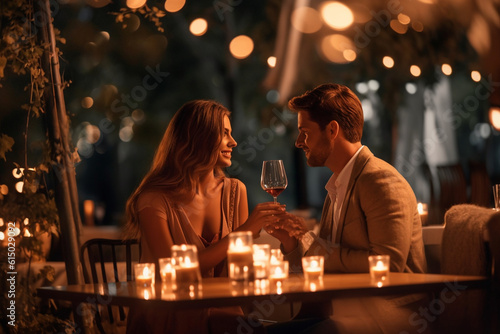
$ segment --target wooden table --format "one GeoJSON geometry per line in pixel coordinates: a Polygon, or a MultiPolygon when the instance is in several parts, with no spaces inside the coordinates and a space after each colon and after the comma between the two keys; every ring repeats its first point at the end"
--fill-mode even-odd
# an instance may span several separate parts
{"type": "Polygon", "coordinates": [[[38,297],[72,301],[76,303],[83,303],[126,306],[140,306],[165,309],[198,308],[249,304],[267,300],[283,303],[296,302],[314,302],[330,300],[335,298],[389,295],[402,293],[406,294],[422,292],[453,292],[487,288],[489,281],[487,277],[477,276],[466,276],[431,274],[390,273],[388,281],[381,287],[372,284],[369,274],[334,274],[324,275],[323,284],[318,283],[314,285],[306,283],[301,275],[292,275],[282,284],[281,288],[275,286],[267,289],[247,288],[234,288],[228,278],[211,278],[202,280],[200,292],[191,294],[174,292],[170,287],[158,283],[149,289],[136,286],[135,282],[131,282],[43,287],[37,289],[38,297]]]}

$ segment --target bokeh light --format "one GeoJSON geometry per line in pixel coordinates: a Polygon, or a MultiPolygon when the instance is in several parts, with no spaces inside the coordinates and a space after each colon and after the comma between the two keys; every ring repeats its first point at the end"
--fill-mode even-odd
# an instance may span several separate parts
{"type": "Polygon", "coordinates": [[[449,76],[450,75],[451,75],[453,71],[452,72],[452,68],[451,65],[444,63],[446,64],[442,64],[441,69],[444,74],[449,76]]]}
{"type": "Polygon", "coordinates": [[[128,7],[132,9],[137,9],[142,7],[146,4],[147,0],[127,0],[126,3],[127,7],[128,7]]]}
{"type": "Polygon", "coordinates": [[[354,20],[353,14],[349,7],[348,7],[342,3],[335,1],[327,2],[321,7],[321,15],[326,24],[332,28],[338,30],[344,30],[351,26],[354,20]]]}
{"type": "Polygon", "coordinates": [[[500,107],[498,107],[494,106],[489,109],[489,117],[490,123],[492,126],[496,131],[500,131],[500,107]]]}
{"type": "Polygon", "coordinates": [[[186,1],[184,0],[166,0],[165,3],[164,7],[166,11],[173,13],[174,12],[180,11],[184,6],[186,1]]]}
{"type": "Polygon", "coordinates": [[[396,32],[400,34],[405,34],[407,31],[408,30],[408,26],[404,24],[397,20],[391,20],[390,23],[390,27],[396,32]]]}
{"type": "Polygon", "coordinates": [[[318,11],[313,8],[309,7],[299,7],[294,10],[291,16],[291,23],[294,28],[299,31],[303,33],[313,33],[318,31],[322,27],[321,17],[318,11]]]}
{"type": "Polygon", "coordinates": [[[202,18],[197,18],[191,22],[189,29],[192,34],[196,36],[200,36],[204,35],[207,31],[208,25],[206,20],[202,18]]]}
{"type": "Polygon", "coordinates": [[[84,97],[81,102],[81,106],[86,109],[88,109],[92,107],[94,102],[92,98],[90,97],[84,97]]]}
{"type": "Polygon", "coordinates": [[[419,66],[415,65],[411,65],[410,70],[410,72],[413,76],[418,77],[421,75],[421,70],[419,66]]]}
{"type": "Polygon", "coordinates": [[[384,56],[382,60],[383,65],[387,68],[391,68],[393,67],[395,63],[393,58],[389,56],[384,56]]]}
{"type": "Polygon", "coordinates": [[[417,92],[417,88],[418,89],[416,84],[412,83],[406,83],[405,88],[407,92],[411,95],[415,94],[417,92]]]}
{"type": "Polygon", "coordinates": [[[270,56],[269,58],[268,56],[267,62],[268,66],[272,68],[274,68],[275,67],[277,62],[277,58],[274,56],[270,56]]]}
{"type": "Polygon", "coordinates": [[[471,72],[471,79],[476,82],[479,82],[481,79],[481,75],[479,71],[474,70],[472,71],[471,72]]]}
{"type": "Polygon", "coordinates": [[[252,52],[254,47],[254,43],[252,39],[249,37],[245,35],[240,35],[233,38],[233,39],[230,43],[229,47],[230,51],[233,56],[234,57],[238,59],[244,59],[248,57],[252,52]]]}
{"type": "Polygon", "coordinates": [[[323,55],[327,60],[332,62],[341,64],[351,62],[352,57],[346,59],[346,55],[349,57],[350,54],[354,53],[356,48],[352,40],[347,37],[343,35],[337,34],[333,34],[327,36],[322,39],[321,44],[321,50],[323,55]]]}

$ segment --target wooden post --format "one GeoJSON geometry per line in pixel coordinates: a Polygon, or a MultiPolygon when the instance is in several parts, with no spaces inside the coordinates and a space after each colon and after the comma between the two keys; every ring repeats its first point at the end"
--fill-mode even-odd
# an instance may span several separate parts
{"type": "Polygon", "coordinates": [[[46,105],[45,115],[48,120],[48,132],[51,145],[53,170],[56,176],[56,187],[55,198],[60,220],[61,238],[68,282],[70,284],[82,284],[81,264],[79,257],[79,250],[78,233],[80,229],[81,223],[78,207],[78,201],[73,156],[69,144],[69,128],[64,99],[62,83],[59,68],[59,61],[55,43],[55,36],[52,23],[49,0],[34,1],[34,8],[38,21],[38,38],[45,49],[42,59],[42,66],[49,81],[44,93],[46,105]]]}

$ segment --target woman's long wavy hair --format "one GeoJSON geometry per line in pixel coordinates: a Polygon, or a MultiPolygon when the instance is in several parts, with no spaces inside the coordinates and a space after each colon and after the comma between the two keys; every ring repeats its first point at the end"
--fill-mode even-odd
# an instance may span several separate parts
{"type": "Polygon", "coordinates": [[[225,172],[220,168],[216,168],[216,164],[219,154],[219,149],[224,133],[224,115],[229,117],[230,111],[218,102],[207,100],[195,100],[185,103],[175,114],[167,128],[155,154],[151,168],[135,191],[128,200],[126,205],[127,223],[125,231],[128,237],[137,237],[140,233],[137,215],[137,201],[140,194],[148,190],[159,190],[167,194],[172,203],[190,200],[194,198],[201,177],[213,171],[217,177],[223,177],[225,172]]]}

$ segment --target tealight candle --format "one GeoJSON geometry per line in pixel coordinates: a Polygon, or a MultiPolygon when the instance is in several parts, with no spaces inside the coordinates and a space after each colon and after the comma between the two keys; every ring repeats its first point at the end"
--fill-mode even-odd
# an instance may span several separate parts
{"type": "Polygon", "coordinates": [[[288,261],[280,261],[282,262],[271,263],[270,266],[270,272],[269,277],[270,285],[273,286],[282,286],[284,280],[288,278],[289,270],[289,265],[288,261]]]}
{"type": "Polygon", "coordinates": [[[417,209],[419,213],[421,221],[422,226],[426,226],[428,222],[428,215],[427,204],[423,203],[418,203],[417,205],[417,209]]]}
{"type": "Polygon", "coordinates": [[[167,258],[160,258],[159,260],[160,272],[162,283],[172,283],[173,280],[175,276],[175,273],[171,258],[169,257],[167,258]]]}
{"type": "Polygon", "coordinates": [[[136,263],[135,265],[134,263],[135,279],[138,286],[149,286],[153,284],[154,282],[155,268],[155,264],[153,263],[136,263]]]}
{"type": "Polygon", "coordinates": [[[201,273],[200,271],[196,246],[183,244],[184,245],[176,245],[172,246],[172,264],[174,269],[175,283],[174,289],[180,291],[190,291],[198,289],[198,286],[201,281],[201,273]]]}
{"type": "Polygon", "coordinates": [[[324,256],[308,256],[302,258],[302,264],[305,280],[315,280],[322,279],[324,271],[324,256]]]}
{"type": "Polygon", "coordinates": [[[244,231],[242,232],[233,232],[229,234],[229,244],[227,252],[228,265],[229,269],[229,277],[234,281],[242,281],[247,282],[253,280],[253,247],[252,249],[253,241],[252,233],[249,231],[244,231]]]}
{"type": "Polygon", "coordinates": [[[253,246],[253,262],[255,277],[255,279],[267,279],[269,274],[270,249],[270,245],[266,244],[257,244],[253,246]]]}
{"type": "Polygon", "coordinates": [[[370,273],[372,281],[378,285],[385,280],[386,280],[389,272],[389,267],[390,259],[389,255],[378,255],[376,256],[369,256],[370,273]]]}
{"type": "Polygon", "coordinates": [[[284,257],[283,254],[279,248],[274,248],[276,249],[271,249],[270,263],[278,263],[282,261],[284,257]]]}

